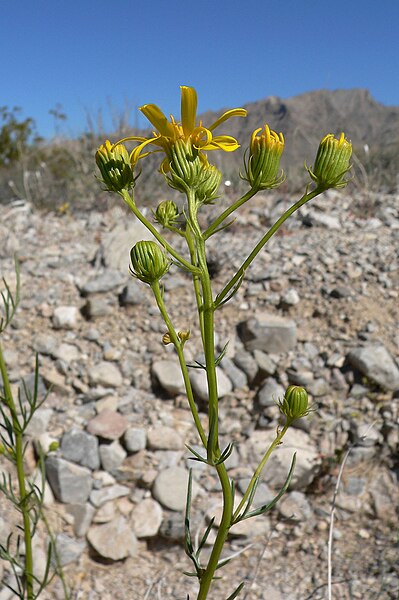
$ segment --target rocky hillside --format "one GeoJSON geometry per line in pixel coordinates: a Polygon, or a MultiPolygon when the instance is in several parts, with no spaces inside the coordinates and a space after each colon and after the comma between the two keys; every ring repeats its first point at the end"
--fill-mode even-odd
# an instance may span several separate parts
{"type": "MultiPolygon", "coordinates": [[[[237,296],[217,314],[217,338],[219,350],[230,339],[228,354],[219,367],[221,433],[225,442],[237,442],[228,467],[242,494],[252,470],[274,434],[280,418],[275,402],[289,382],[307,387],[318,410],[290,431],[268,465],[254,501],[256,505],[269,501],[284,478],[293,452],[297,450],[297,466],[292,486],[276,509],[254,522],[246,521],[230,537],[227,554],[252,546],[223,570],[226,583],[218,583],[219,598],[245,579],[248,600],[322,600],[326,598],[327,544],[332,499],[341,459],[350,450],[337,501],[333,543],[333,597],[342,599],[395,600],[399,583],[395,546],[397,487],[399,368],[399,299],[399,196],[391,195],[368,196],[366,200],[352,190],[343,195],[332,191],[300,211],[256,260],[237,296]]],[[[205,467],[189,461],[185,443],[199,449],[173,351],[161,343],[164,328],[148,289],[128,276],[128,251],[137,239],[148,236],[119,206],[105,213],[41,214],[24,205],[3,211],[0,220],[0,274],[13,281],[12,256],[16,251],[22,262],[22,302],[15,321],[2,340],[14,390],[22,378],[31,386],[35,351],[40,357],[40,393],[50,393],[30,426],[28,465],[33,477],[37,464],[36,447],[59,441],[59,449],[47,457],[46,506],[68,582],[75,588],[74,598],[97,600],[195,597],[195,582],[181,575],[189,566],[183,551],[183,515],[188,468],[194,466],[194,520],[199,527],[217,513],[220,495],[216,479],[205,467]]],[[[289,198],[280,193],[260,195],[243,208],[234,226],[208,240],[214,287],[217,291],[240,264],[262,233],[288,206],[289,198]]],[[[173,269],[165,279],[165,299],[178,326],[192,329],[188,359],[199,359],[200,346],[186,274],[173,269]]],[[[15,520],[3,498],[0,505],[0,537],[4,542],[15,520]]],[[[203,419],[206,393],[202,371],[192,370],[192,380],[203,419]]],[[[35,555],[38,570],[44,568],[43,541],[47,534],[39,531],[35,555]]],[[[64,598],[57,582],[45,599],[64,598]]],[[[279,114],[280,101],[268,100],[263,104],[279,114]]],[[[5,563],[0,563],[0,574],[11,582],[5,563]]],[[[294,114],[293,104],[288,103],[285,119],[294,114]]],[[[209,210],[219,211],[225,200],[209,210]]],[[[3,588],[0,598],[11,598],[3,588]]]]}

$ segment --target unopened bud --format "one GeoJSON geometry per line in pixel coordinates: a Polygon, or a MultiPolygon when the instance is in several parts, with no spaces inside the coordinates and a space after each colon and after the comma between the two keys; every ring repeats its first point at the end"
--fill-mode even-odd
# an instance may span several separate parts
{"type": "Polygon", "coordinates": [[[172,343],[172,340],[170,335],[169,332],[167,332],[163,335],[162,340],[162,341],[164,345],[168,345],[168,344],[172,343]]]}
{"type": "Polygon", "coordinates": [[[349,162],[352,154],[352,145],[350,141],[346,140],[344,133],[341,133],[340,138],[335,138],[333,134],[326,135],[321,141],[318,150],[314,166],[313,168],[307,168],[311,178],[321,189],[338,188],[342,188],[346,186],[348,182],[344,177],[351,167],[349,162]]]}
{"type": "Polygon", "coordinates": [[[130,253],[132,265],[130,270],[132,275],[144,282],[150,284],[150,285],[164,276],[169,268],[169,261],[159,246],[154,241],[140,241],[132,248],[130,253]]]}
{"type": "Polygon", "coordinates": [[[278,405],[282,414],[284,414],[289,422],[296,420],[309,414],[310,408],[308,405],[308,392],[302,387],[294,385],[290,385],[286,390],[284,398],[278,402],[278,405]]]}
{"type": "Polygon", "coordinates": [[[222,176],[221,172],[217,168],[217,167],[208,163],[204,163],[200,173],[195,187],[197,200],[202,204],[206,204],[210,203],[218,197],[218,191],[222,176]]]}
{"type": "Polygon", "coordinates": [[[178,336],[183,345],[190,337],[190,330],[183,330],[178,332],[178,336]]]}
{"type": "Polygon", "coordinates": [[[245,164],[245,177],[241,177],[248,181],[252,188],[261,189],[271,189],[276,187],[284,181],[284,175],[282,171],[279,175],[280,160],[284,149],[284,138],[282,133],[278,134],[270,129],[266,123],[263,131],[262,128],[257,129],[252,133],[249,150],[249,157],[245,164]]]}
{"type": "Polygon", "coordinates": [[[134,178],[130,160],[129,154],[125,147],[121,144],[113,146],[108,139],[98,149],[95,156],[96,162],[101,174],[103,183],[109,191],[118,192],[122,190],[131,188],[134,184],[134,178]]]}
{"type": "Polygon", "coordinates": [[[174,226],[179,215],[179,211],[177,205],[172,201],[162,201],[158,206],[155,213],[155,217],[157,222],[163,227],[174,226]]]}

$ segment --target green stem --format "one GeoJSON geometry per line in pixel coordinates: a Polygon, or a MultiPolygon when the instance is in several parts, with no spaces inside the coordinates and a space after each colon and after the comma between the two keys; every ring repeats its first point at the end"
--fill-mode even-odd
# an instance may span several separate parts
{"type": "MultiPolygon", "coordinates": [[[[202,291],[202,295],[196,294],[199,312],[203,315],[203,346],[205,357],[206,371],[208,387],[208,410],[210,429],[212,429],[212,439],[208,439],[206,444],[208,459],[215,460],[220,457],[218,434],[218,393],[215,360],[214,329],[214,305],[210,278],[206,258],[205,241],[198,223],[196,214],[197,206],[194,192],[190,189],[187,193],[189,213],[189,225],[194,237],[200,271],[200,279],[202,291]]],[[[222,463],[215,466],[221,484],[223,496],[223,511],[215,542],[207,565],[200,579],[200,587],[197,600],[206,600],[232,520],[233,502],[233,496],[230,482],[225,465],[222,463]]]]}
{"type": "Polygon", "coordinates": [[[204,240],[208,239],[216,231],[226,218],[256,194],[258,190],[256,188],[252,188],[243,196],[229,207],[222,213],[217,218],[208,228],[203,235],[204,240]]]}
{"type": "Polygon", "coordinates": [[[32,538],[30,525],[28,495],[26,489],[24,466],[24,456],[23,433],[19,421],[18,421],[16,408],[12,394],[5,363],[2,348],[0,343],[0,370],[3,382],[4,393],[5,401],[12,416],[13,430],[15,438],[15,460],[19,491],[19,508],[22,513],[25,548],[25,558],[24,573],[26,580],[27,600],[33,600],[34,596],[33,585],[33,565],[32,538]]]}
{"type": "Polygon", "coordinates": [[[182,344],[176,333],[176,331],[168,314],[164,303],[161,291],[158,280],[151,285],[158,307],[167,327],[171,339],[177,352],[185,386],[187,397],[196,427],[204,447],[206,447],[207,439],[199,417],[193,395],[191,384],[185,359],[182,344]]]}
{"type": "Polygon", "coordinates": [[[266,463],[274,449],[281,443],[281,441],[289,427],[290,423],[286,423],[283,429],[277,434],[275,439],[270,446],[264,455],[251,479],[251,480],[243,497],[233,515],[233,522],[237,519],[245,505],[246,502],[256,481],[259,477],[266,463]]]}
{"type": "Polygon", "coordinates": [[[206,600],[220,557],[222,551],[232,522],[233,502],[233,496],[231,487],[225,464],[223,463],[215,467],[217,471],[222,488],[223,496],[223,511],[221,520],[218,531],[208,563],[200,581],[200,588],[198,593],[197,600],[206,600]]]}
{"type": "Polygon", "coordinates": [[[157,230],[144,216],[139,210],[136,205],[134,201],[127,190],[122,190],[121,194],[125,202],[137,218],[152,234],[158,241],[169,253],[173,257],[186,268],[189,272],[193,273],[197,273],[198,269],[180,255],[164,238],[157,230]]]}
{"type": "MultiPolygon", "coordinates": [[[[193,274],[193,284],[197,307],[198,309],[198,314],[200,330],[201,334],[202,342],[204,345],[204,329],[203,308],[200,278],[198,274],[193,274]]],[[[190,227],[187,225],[185,236],[188,248],[190,253],[191,263],[196,266],[198,262],[195,245],[190,227]]]]}
{"type": "Polygon", "coordinates": [[[217,296],[216,306],[221,305],[220,304],[230,291],[240,280],[248,267],[252,262],[263,247],[286,220],[297,210],[306,203],[324,191],[324,189],[317,188],[309,193],[305,193],[299,201],[292,206],[282,215],[262,238],[255,247],[230,281],[217,296]]]}

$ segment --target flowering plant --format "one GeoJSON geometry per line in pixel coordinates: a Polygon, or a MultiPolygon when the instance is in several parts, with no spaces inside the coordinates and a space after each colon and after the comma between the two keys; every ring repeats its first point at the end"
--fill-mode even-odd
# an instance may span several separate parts
{"type": "MultiPolygon", "coordinates": [[[[223,510],[215,541],[207,561],[201,562],[201,551],[208,538],[213,522],[206,529],[196,547],[190,532],[191,486],[191,473],[189,479],[186,512],[186,552],[192,562],[199,585],[197,600],[206,600],[217,570],[228,562],[220,557],[229,532],[238,522],[268,512],[286,491],[294,470],[295,454],[284,484],[272,503],[256,508],[252,506],[257,485],[266,462],[293,422],[309,413],[308,396],[303,388],[290,386],[278,404],[286,424],[276,432],[276,437],[264,454],[238,506],[234,508],[235,486],[226,469],[226,461],[233,451],[233,443],[221,449],[219,438],[219,411],[216,369],[225,352],[215,359],[214,323],[216,311],[236,294],[251,263],[285,221],[299,208],[329,188],[340,188],[346,185],[345,175],[350,168],[351,144],[342,133],[337,140],[331,133],[323,138],[318,151],[314,167],[308,169],[311,179],[302,197],[290,207],[262,237],[234,275],[216,295],[213,290],[207,262],[206,243],[209,238],[229,226],[228,217],[260,191],[277,187],[284,179],[283,173],[278,173],[285,142],[282,134],[274,132],[266,124],[253,132],[245,157],[243,178],[248,182],[249,190],[215,218],[206,229],[202,229],[198,220],[198,209],[217,199],[221,173],[208,159],[207,151],[234,151],[240,146],[233,136],[213,134],[214,130],[222,123],[233,117],[246,117],[246,110],[238,108],[226,112],[209,127],[197,122],[197,96],[193,87],[181,86],[181,120],[168,119],[155,104],[147,104],[140,109],[156,129],[150,137],[132,136],[111,144],[108,140],[97,150],[96,161],[106,188],[119,194],[133,213],[147,228],[157,241],[140,241],[131,250],[132,274],[150,286],[167,329],[162,342],[173,344],[179,360],[189,405],[204,453],[189,448],[193,459],[204,463],[217,472],[223,496],[223,510]],[[208,420],[206,426],[200,419],[191,384],[184,349],[191,332],[176,330],[167,310],[161,279],[167,273],[170,261],[191,274],[197,307],[198,322],[205,360],[201,366],[206,372],[208,391],[208,420]],[[144,215],[136,204],[134,194],[136,165],[152,152],[160,152],[162,159],[160,170],[169,185],[185,196],[184,209],[181,213],[173,201],[163,201],[153,212],[156,224],[184,238],[187,245],[187,256],[180,254],[144,215]],[[124,144],[132,141],[138,143],[129,154],[124,144]]],[[[238,596],[243,587],[241,582],[226,600],[232,600],[238,596]]]]}

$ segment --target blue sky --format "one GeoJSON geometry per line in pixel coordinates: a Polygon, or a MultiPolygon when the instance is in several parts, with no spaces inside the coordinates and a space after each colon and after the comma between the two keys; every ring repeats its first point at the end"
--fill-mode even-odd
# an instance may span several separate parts
{"type": "Polygon", "coordinates": [[[24,116],[34,117],[40,135],[51,136],[55,133],[54,118],[47,113],[59,103],[69,118],[60,131],[74,136],[88,128],[87,114],[97,125],[98,115],[102,112],[105,129],[112,128],[112,113],[119,115],[128,107],[131,111],[131,125],[146,126],[145,118],[136,115],[138,105],[155,102],[168,114],[179,114],[180,84],[196,86],[199,98],[199,111],[238,106],[273,94],[285,98],[310,90],[360,87],[369,89],[375,99],[385,104],[399,105],[399,0],[383,0],[215,0],[68,0],[2,0],[0,27],[0,106],[21,106],[24,116]]]}

